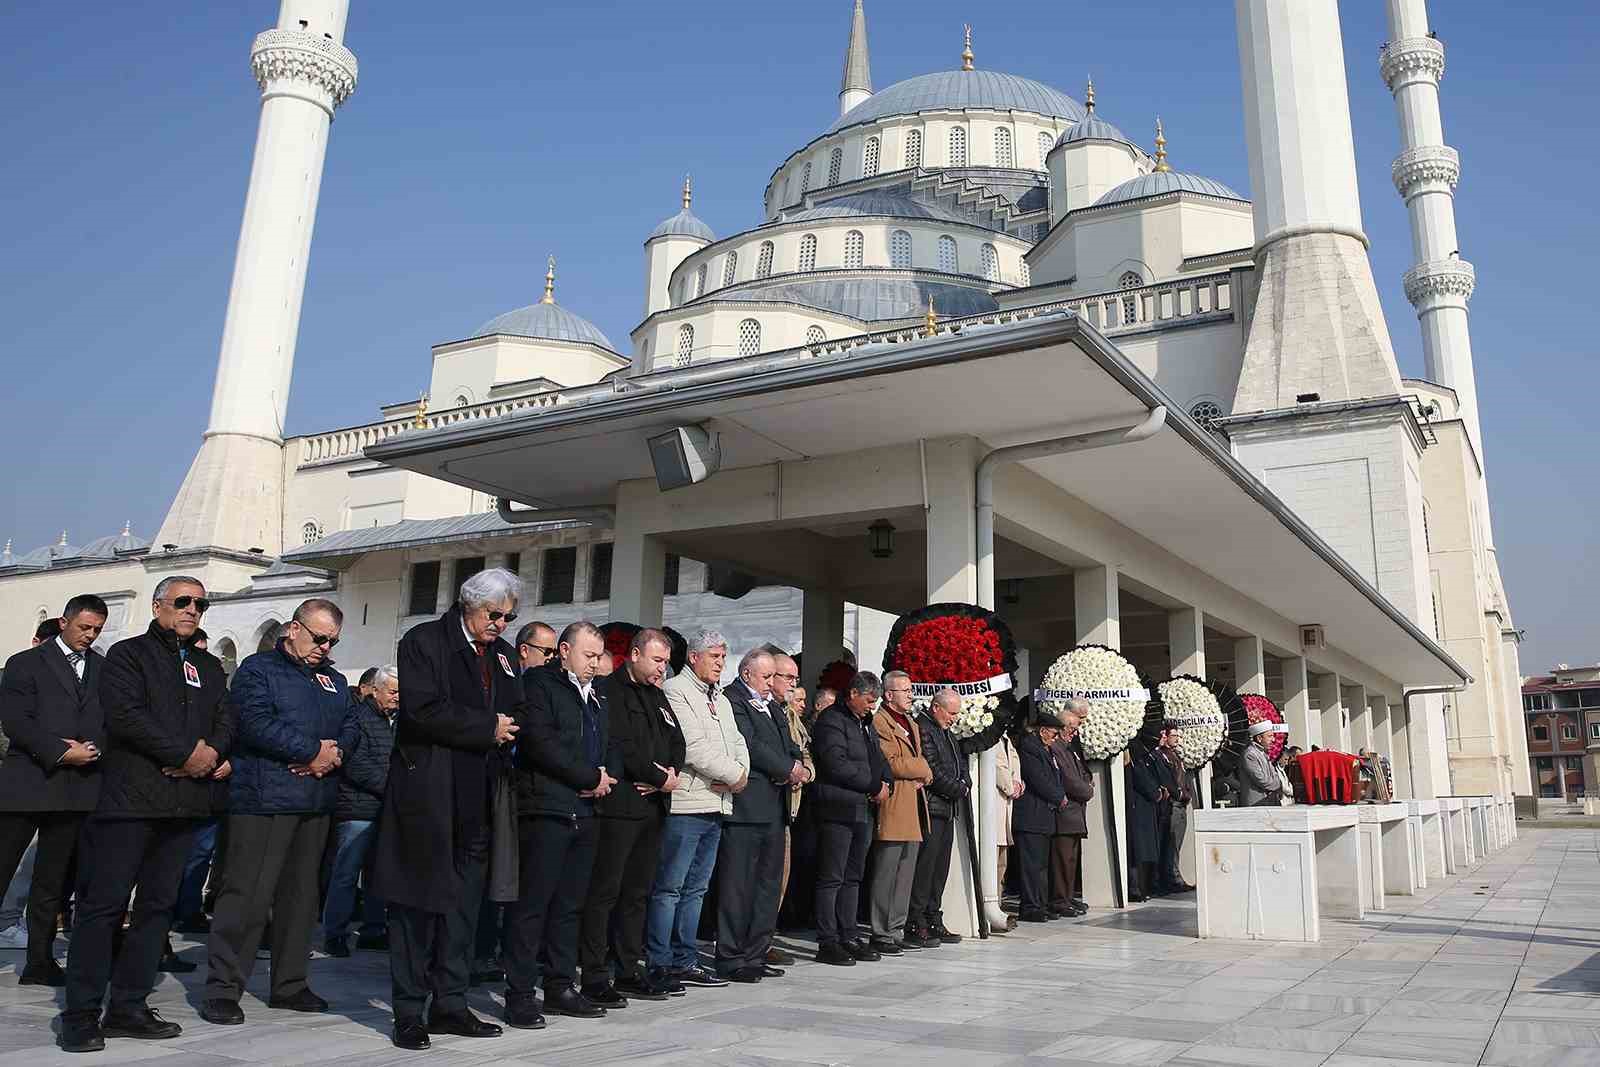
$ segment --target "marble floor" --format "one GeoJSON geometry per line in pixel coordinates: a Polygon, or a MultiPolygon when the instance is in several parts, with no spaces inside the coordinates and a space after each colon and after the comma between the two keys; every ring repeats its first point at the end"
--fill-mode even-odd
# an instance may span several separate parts
{"type": "MultiPolygon", "coordinates": [[[[67,1061],[209,1067],[246,1063],[602,1065],[628,1063],[718,1065],[859,1064],[867,1067],[1104,1064],[1188,1064],[1356,1067],[1425,1067],[1430,1064],[1600,1065],[1600,833],[1589,830],[1527,830],[1512,847],[1469,870],[1362,922],[1325,922],[1322,944],[1198,941],[1192,897],[1029,928],[1010,935],[845,969],[802,963],[781,980],[691,993],[667,1003],[637,1003],[602,1020],[553,1019],[547,1030],[486,1040],[439,1037],[429,1053],[401,1053],[388,1043],[386,959],[371,953],[313,962],[313,987],[334,1002],[335,1014],[311,1018],[267,1009],[261,972],[244,1004],[249,1021],[238,1028],[216,1028],[197,1019],[193,999],[205,972],[164,981],[151,1003],[186,1029],[181,1038],[160,1042],[113,1041],[104,1053],[72,1058],[52,1046],[57,991],[16,986],[20,953],[0,952],[0,1067],[67,1061]]],[[[496,1015],[499,997],[475,991],[474,1007],[496,1015]]],[[[203,948],[190,945],[183,955],[203,962],[203,948]]]]}

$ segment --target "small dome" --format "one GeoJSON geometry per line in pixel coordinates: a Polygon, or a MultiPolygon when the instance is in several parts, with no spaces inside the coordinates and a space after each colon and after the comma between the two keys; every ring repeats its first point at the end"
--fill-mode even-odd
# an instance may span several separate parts
{"type": "Polygon", "coordinates": [[[1020,111],[1077,121],[1086,114],[1083,106],[1060,91],[1036,81],[1016,75],[984,70],[958,71],[932,73],[911,78],[893,85],[862,102],[839,118],[829,129],[828,134],[853,125],[900,115],[910,115],[933,110],[975,110],[1020,111]]]}
{"type": "Polygon", "coordinates": [[[786,223],[830,219],[878,216],[971,223],[970,217],[933,205],[921,203],[908,198],[877,191],[867,191],[831,199],[804,210],[785,213],[779,221],[786,223]]]}
{"type": "Polygon", "coordinates": [[[84,559],[111,559],[145,550],[150,547],[151,541],[132,534],[130,528],[125,526],[123,533],[97,538],[87,543],[78,554],[84,559]]]}
{"type": "Polygon", "coordinates": [[[1056,142],[1057,146],[1086,141],[1099,140],[1116,142],[1135,147],[1134,143],[1115,126],[1093,114],[1089,114],[1069,128],[1056,142]]]}
{"type": "Polygon", "coordinates": [[[501,314],[481,326],[470,336],[479,337],[496,334],[597,345],[614,353],[618,351],[600,329],[586,319],[552,303],[538,303],[501,314]]]}
{"type": "Polygon", "coordinates": [[[1246,198],[1222,183],[1199,175],[1174,171],[1157,171],[1124,182],[1105,193],[1096,201],[1094,206],[1102,206],[1132,201],[1177,192],[1187,192],[1247,202],[1246,198]]]}
{"type": "Polygon", "coordinates": [[[683,236],[699,239],[709,243],[716,240],[714,231],[686,207],[676,214],[662,221],[650,234],[648,240],[672,236],[683,236]]]}

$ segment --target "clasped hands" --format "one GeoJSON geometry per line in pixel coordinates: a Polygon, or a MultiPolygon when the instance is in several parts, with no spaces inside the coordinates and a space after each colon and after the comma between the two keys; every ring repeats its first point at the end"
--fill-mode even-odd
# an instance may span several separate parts
{"type": "Polygon", "coordinates": [[[306,764],[292,764],[288,768],[292,774],[320,778],[342,765],[342,753],[334,739],[321,739],[318,756],[306,764]]]}
{"type": "Polygon", "coordinates": [[[185,763],[177,767],[162,767],[162,774],[170,778],[184,777],[198,779],[225,780],[231,773],[232,769],[229,761],[221,759],[218,752],[202,738],[197,741],[195,746],[185,763]]]}
{"type": "Polygon", "coordinates": [[[81,741],[69,738],[59,738],[68,745],[67,751],[59,758],[58,763],[68,766],[83,766],[96,761],[100,758],[101,753],[97,746],[91,741],[81,741]]]}
{"type": "Polygon", "coordinates": [[[588,798],[597,798],[607,796],[613,786],[617,784],[617,779],[609,775],[605,768],[602,764],[598,769],[599,773],[599,780],[597,785],[593,788],[578,791],[578,796],[588,798]]]}
{"type": "Polygon", "coordinates": [[[666,767],[657,763],[653,765],[664,774],[665,780],[661,786],[654,786],[640,782],[635,782],[635,789],[642,796],[648,796],[660,792],[671,792],[676,790],[680,783],[679,772],[674,767],[666,767]]]}

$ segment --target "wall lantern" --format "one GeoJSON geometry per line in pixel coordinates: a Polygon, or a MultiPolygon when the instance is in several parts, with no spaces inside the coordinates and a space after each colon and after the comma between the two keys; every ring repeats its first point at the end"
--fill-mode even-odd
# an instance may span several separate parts
{"type": "Polygon", "coordinates": [[[1016,578],[1004,579],[1000,584],[1002,601],[1007,604],[1016,604],[1021,601],[1022,581],[1016,578]]]}
{"type": "Polygon", "coordinates": [[[891,558],[894,554],[894,539],[895,527],[885,519],[878,519],[868,526],[868,539],[869,549],[873,558],[884,559],[891,558]]]}

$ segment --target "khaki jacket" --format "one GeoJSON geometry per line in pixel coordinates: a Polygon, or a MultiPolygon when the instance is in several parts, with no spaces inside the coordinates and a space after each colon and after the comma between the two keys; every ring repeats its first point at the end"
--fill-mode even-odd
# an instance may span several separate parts
{"type": "Polygon", "coordinates": [[[748,747],[735,722],[731,704],[718,688],[707,686],[686,669],[666,682],[662,688],[684,736],[685,756],[679,788],[671,794],[671,814],[718,814],[729,817],[733,810],[732,793],[712,790],[713,783],[730,786],[749,773],[750,765],[748,747]]]}
{"type": "Polygon", "coordinates": [[[879,807],[876,837],[879,841],[902,842],[920,842],[928,825],[927,804],[921,788],[932,782],[933,776],[927,761],[917,753],[921,751],[920,731],[914,719],[910,719],[910,732],[901,727],[887,710],[880,709],[874,716],[873,725],[882,751],[894,779],[889,799],[879,807]]]}

